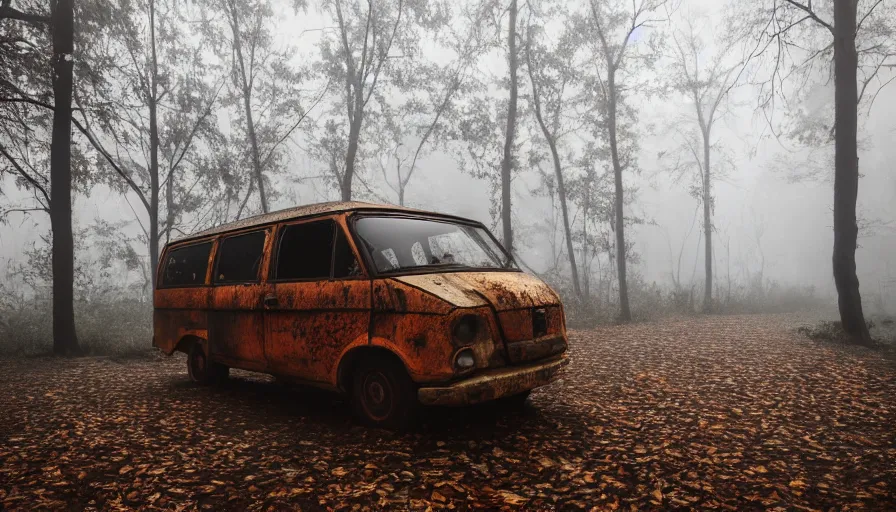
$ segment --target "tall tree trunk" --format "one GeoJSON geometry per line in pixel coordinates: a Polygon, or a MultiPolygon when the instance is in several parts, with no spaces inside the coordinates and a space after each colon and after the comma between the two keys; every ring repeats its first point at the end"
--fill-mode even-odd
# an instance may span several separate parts
{"type": "Polygon", "coordinates": [[[247,84],[243,94],[245,113],[246,111],[247,131],[250,141],[254,174],[256,183],[258,188],[260,201],[263,213],[267,213],[269,211],[264,181],[262,165],[260,159],[259,149],[257,139],[251,107],[251,90],[247,84]]]}
{"type": "Polygon", "coordinates": [[[609,93],[608,112],[608,126],[611,154],[614,171],[615,193],[615,224],[617,259],[617,270],[619,287],[620,309],[620,322],[631,322],[631,314],[629,304],[626,271],[626,262],[624,226],[624,193],[622,179],[622,169],[618,154],[616,121],[617,101],[615,83],[615,69],[610,65],[608,72],[608,89],[609,93]]]}
{"type": "MultiPolygon", "coordinates": [[[[535,104],[535,110],[536,118],[551,152],[557,184],[564,228],[565,241],[570,265],[575,295],[582,300],[582,296],[575,257],[568,212],[566,191],[559,154],[556,143],[553,136],[550,132],[543,119],[539,97],[534,78],[532,78],[533,95],[533,100],[535,104]]],[[[529,67],[530,73],[530,77],[532,77],[531,61],[529,67]]]]}
{"type": "Polygon", "coordinates": [[[53,312],[53,353],[60,355],[76,355],[80,353],[74,318],[74,247],[72,227],[71,188],[71,130],[73,82],[73,0],[56,0],[52,14],[54,114],[51,147],[51,198],[50,211],[52,234],[53,312]]]}
{"type": "MultiPolygon", "coordinates": [[[[363,105],[358,105],[361,101],[356,101],[355,113],[350,128],[348,145],[345,160],[345,169],[341,186],[342,201],[351,201],[352,197],[352,186],[360,135],[363,119],[363,105]]],[[[355,97],[361,99],[363,90],[359,87],[355,97]]]]}
{"type": "Polygon", "coordinates": [[[727,281],[727,286],[725,302],[726,307],[730,304],[731,298],[731,285],[730,262],[730,234],[726,238],[726,259],[727,281]]]}
{"type": "Polygon", "coordinates": [[[165,199],[166,197],[166,230],[165,228],[166,238],[165,243],[171,242],[170,241],[176,216],[176,212],[174,200],[174,184],[175,178],[174,173],[174,169],[170,168],[167,177],[165,199]]]}
{"type": "Polygon", "coordinates": [[[855,261],[858,230],[856,218],[856,209],[859,177],[857,147],[857,117],[858,101],[857,78],[857,55],[855,42],[856,20],[856,1],[834,1],[835,120],[835,170],[834,193],[834,222],[833,274],[838,294],[838,304],[843,329],[859,343],[870,343],[870,334],[864,318],[855,261]]]}
{"type": "Polygon", "coordinates": [[[509,17],[508,40],[508,57],[510,77],[510,92],[503,158],[501,173],[502,207],[503,241],[505,247],[509,253],[513,254],[513,235],[511,221],[511,177],[513,154],[513,148],[516,126],[518,86],[517,71],[518,66],[517,57],[516,32],[517,18],[517,0],[511,0],[509,17]]]}
{"type": "MultiPolygon", "coordinates": [[[[575,296],[581,300],[582,296],[575,257],[567,205],[567,199],[566,192],[560,159],[555,137],[544,121],[538,89],[534,74],[529,43],[527,38],[526,58],[529,75],[532,86],[532,95],[537,122],[550,149],[554,166],[555,176],[557,181],[558,191],[564,227],[565,240],[574,288],[575,296]]],[[[556,110],[553,124],[555,133],[558,129],[560,108],[556,110]]]]}
{"type": "Polygon", "coordinates": [[[554,162],[554,168],[558,186],[558,190],[564,227],[567,251],[571,268],[571,273],[574,286],[574,292],[579,299],[582,299],[582,290],[581,290],[571,231],[568,211],[566,190],[558,152],[554,141],[549,142],[554,162]]]}
{"type": "Polygon", "coordinates": [[[158,76],[155,31],[155,14],[154,1],[149,1],[150,12],[151,66],[150,87],[148,93],[150,144],[150,201],[149,222],[150,226],[149,241],[149,249],[152,283],[155,287],[157,276],[157,268],[159,253],[159,201],[160,185],[158,156],[159,142],[157,116],[158,86],[158,76]]]}
{"type": "MultiPolygon", "coordinates": [[[[581,258],[582,268],[582,286],[583,298],[587,301],[590,297],[590,269],[588,257],[588,246],[587,223],[588,213],[590,205],[590,195],[591,189],[590,184],[586,186],[582,212],[582,233],[583,237],[581,258]]],[[[598,300],[600,300],[601,289],[598,289],[598,300]]],[[[600,279],[600,274],[598,284],[599,287],[600,279]]]]}
{"type": "Polygon", "coordinates": [[[705,271],[704,312],[711,312],[714,310],[712,300],[713,266],[712,255],[712,230],[711,213],[712,203],[710,175],[710,142],[708,129],[703,130],[704,161],[703,178],[702,176],[703,186],[704,226],[705,248],[705,271]]]}
{"type": "Polygon", "coordinates": [[[252,85],[246,70],[242,49],[240,23],[236,5],[233,0],[228,0],[229,13],[233,39],[233,45],[239,72],[241,94],[246,117],[247,133],[250,144],[254,178],[258,188],[260,201],[263,213],[269,212],[263,176],[263,172],[251,105],[252,85]]]}

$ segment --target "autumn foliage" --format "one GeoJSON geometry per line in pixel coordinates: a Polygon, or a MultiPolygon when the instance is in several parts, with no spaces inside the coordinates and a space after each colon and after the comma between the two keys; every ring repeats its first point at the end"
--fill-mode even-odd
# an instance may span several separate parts
{"type": "Polygon", "coordinates": [[[101,509],[322,510],[440,509],[569,510],[757,510],[891,510],[896,502],[893,484],[896,479],[896,371],[891,361],[870,350],[812,341],[795,332],[800,317],[770,316],[699,317],[678,321],[572,332],[572,362],[562,382],[535,392],[523,412],[498,406],[430,410],[418,431],[402,435],[354,426],[347,409],[328,395],[282,387],[263,377],[239,371],[224,388],[203,388],[190,385],[181,358],[128,360],[107,358],[0,360],[0,507],[11,510],[97,508],[101,509]]]}

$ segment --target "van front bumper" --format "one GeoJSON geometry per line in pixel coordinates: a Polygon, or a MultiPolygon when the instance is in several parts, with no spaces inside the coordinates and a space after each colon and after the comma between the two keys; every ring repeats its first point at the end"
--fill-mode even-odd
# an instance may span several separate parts
{"type": "Polygon", "coordinates": [[[423,387],[418,390],[418,401],[425,405],[456,406],[470,405],[520,393],[557,381],[561,369],[568,364],[568,356],[564,353],[561,357],[545,362],[541,361],[524,366],[516,366],[491,370],[444,387],[423,387]]]}

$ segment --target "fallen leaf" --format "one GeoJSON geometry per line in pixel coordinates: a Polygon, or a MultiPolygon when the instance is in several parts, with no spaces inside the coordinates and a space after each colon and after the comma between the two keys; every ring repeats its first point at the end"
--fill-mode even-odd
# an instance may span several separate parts
{"type": "Polygon", "coordinates": [[[504,491],[502,490],[497,492],[504,500],[505,503],[512,505],[520,505],[530,500],[509,491],[504,491]]]}

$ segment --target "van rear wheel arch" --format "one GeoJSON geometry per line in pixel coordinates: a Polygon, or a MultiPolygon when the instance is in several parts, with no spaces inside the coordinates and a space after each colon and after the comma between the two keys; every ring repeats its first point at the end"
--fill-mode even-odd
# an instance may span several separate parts
{"type": "Polygon", "coordinates": [[[175,347],[174,351],[179,351],[188,354],[194,344],[202,344],[205,340],[197,336],[193,335],[184,335],[178,342],[175,347]]]}
{"type": "Polygon", "coordinates": [[[203,385],[215,384],[220,383],[228,378],[230,369],[227,366],[209,359],[206,340],[197,336],[187,335],[182,338],[178,343],[176,349],[187,354],[187,363],[188,375],[193,382],[203,385]]]}

